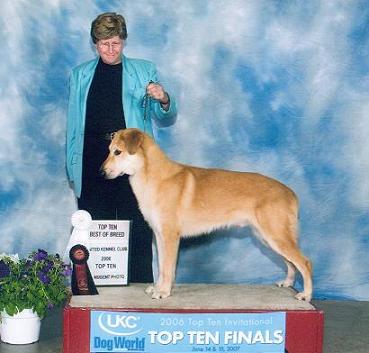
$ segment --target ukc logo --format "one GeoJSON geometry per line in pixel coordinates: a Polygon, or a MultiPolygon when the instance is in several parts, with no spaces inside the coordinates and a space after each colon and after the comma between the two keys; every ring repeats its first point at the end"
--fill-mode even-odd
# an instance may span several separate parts
{"type": "Polygon", "coordinates": [[[140,318],[133,315],[129,315],[122,313],[122,314],[103,312],[98,316],[98,324],[101,329],[105,332],[112,335],[119,336],[129,336],[134,335],[143,330],[139,326],[140,322],[140,318]]]}

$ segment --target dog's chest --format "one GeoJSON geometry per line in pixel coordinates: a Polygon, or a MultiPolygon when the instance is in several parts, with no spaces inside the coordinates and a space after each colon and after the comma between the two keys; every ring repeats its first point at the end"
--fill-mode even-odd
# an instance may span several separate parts
{"type": "Polygon", "coordinates": [[[159,226],[160,222],[159,221],[160,217],[156,203],[156,197],[155,190],[153,190],[142,182],[137,178],[131,178],[130,182],[133,190],[138,202],[141,211],[145,219],[149,224],[154,231],[160,231],[159,226]]]}
{"type": "Polygon", "coordinates": [[[161,231],[160,213],[158,212],[158,208],[145,198],[142,202],[139,202],[139,206],[142,213],[145,219],[149,224],[150,226],[154,231],[156,233],[161,231]]]}

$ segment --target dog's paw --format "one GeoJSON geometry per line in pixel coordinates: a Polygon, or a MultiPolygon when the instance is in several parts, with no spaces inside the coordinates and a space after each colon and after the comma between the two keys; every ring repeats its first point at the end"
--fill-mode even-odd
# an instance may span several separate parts
{"type": "Polygon", "coordinates": [[[162,299],[166,298],[170,296],[170,291],[162,290],[161,290],[154,288],[154,289],[151,295],[152,299],[162,299]]]}
{"type": "Polygon", "coordinates": [[[152,291],[151,294],[152,299],[162,299],[166,298],[170,296],[170,290],[161,289],[161,288],[155,286],[152,291]]]}
{"type": "Polygon", "coordinates": [[[170,290],[164,290],[155,285],[150,285],[145,289],[146,294],[151,295],[152,299],[162,299],[166,298],[170,296],[170,290]]]}
{"type": "Polygon", "coordinates": [[[295,297],[297,300],[302,301],[310,302],[311,300],[311,295],[309,295],[304,292],[301,292],[297,294],[296,293],[295,297]]]}
{"type": "Polygon", "coordinates": [[[294,283],[295,282],[286,279],[286,280],[279,281],[275,284],[279,287],[287,287],[285,288],[292,287],[294,283]]]}
{"type": "Polygon", "coordinates": [[[154,291],[154,285],[150,285],[145,289],[145,293],[151,295],[154,291]]]}

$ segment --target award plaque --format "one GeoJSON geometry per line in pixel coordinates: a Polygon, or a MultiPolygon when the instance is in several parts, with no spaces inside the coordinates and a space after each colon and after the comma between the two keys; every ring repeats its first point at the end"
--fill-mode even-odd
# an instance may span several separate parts
{"type": "Polygon", "coordinates": [[[128,264],[129,242],[129,238],[131,222],[122,220],[97,220],[91,222],[89,229],[88,247],[90,256],[88,262],[94,281],[97,286],[114,285],[128,285],[128,264]]]}

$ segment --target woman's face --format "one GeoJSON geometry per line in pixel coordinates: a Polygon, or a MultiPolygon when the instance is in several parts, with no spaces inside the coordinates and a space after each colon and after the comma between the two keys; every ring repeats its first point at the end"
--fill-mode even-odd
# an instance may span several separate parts
{"type": "Polygon", "coordinates": [[[114,65],[118,64],[120,63],[122,58],[123,40],[118,37],[120,36],[114,36],[113,38],[100,40],[96,43],[96,48],[102,60],[105,64],[114,65]]]}

